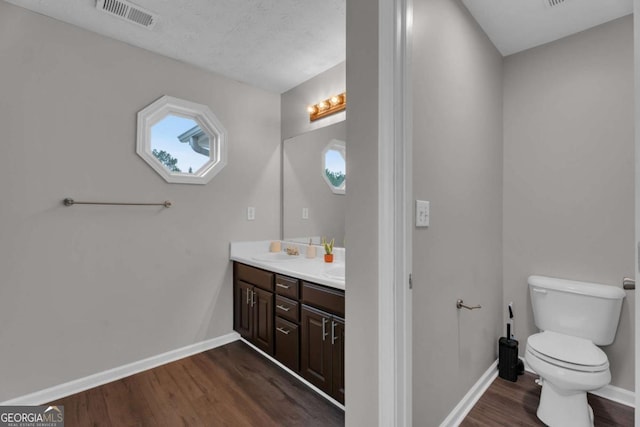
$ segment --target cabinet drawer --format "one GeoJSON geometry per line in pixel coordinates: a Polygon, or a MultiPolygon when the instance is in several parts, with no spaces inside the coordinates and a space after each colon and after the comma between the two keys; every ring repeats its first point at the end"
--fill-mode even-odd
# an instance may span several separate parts
{"type": "Polygon", "coordinates": [[[235,274],[236,279],[252,284],[266,290],[273,292],[274,290],[274,273],[273,273],[243,264],[235,263],[235,274]]]}
{"type": "Polygon", "coordinates": [[[306,282],[302,282],[302,296],[301,301],[305,304],[321,309],[344,318],[345,308],[345,302],[344,291],[336,290],[326,287],[306,282]]]}
{"type": "Polygon", "coordinates": [[[275,355],[276,359],[294,371],[299,372],[299,326],[278,317],[276,317],[275,326],[276,326],[275,337],[275,341],[276,348],[275,355]]]}
{"type": "Polygon", "coordinates": [[[296,279],[280,275],[276,275],[276,283],[275,288],[277,294],[282,295],[295,300],[299,300],[299,286],[298,279],[296,279]]]}
{"type": "Polygon", "coordinates": [[[299,302],[295,301],[289,299],[278,295],[276,298],[276,302],[275,311],[276,315],[287,319],[297,323],[299,322],[299,302]]]}

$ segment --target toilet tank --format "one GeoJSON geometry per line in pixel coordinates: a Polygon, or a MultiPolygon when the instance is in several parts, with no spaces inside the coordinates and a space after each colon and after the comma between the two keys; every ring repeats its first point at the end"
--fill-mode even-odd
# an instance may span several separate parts
{"type": "Polygon", "coordinates": [[[597,345],[608,345],[613,342],[619,321],[622,303],[625,293],[622,289],[614,286],[532,275],[528,279],[535,324],[542,331],[551,331],[588,339],[597,345]]]}

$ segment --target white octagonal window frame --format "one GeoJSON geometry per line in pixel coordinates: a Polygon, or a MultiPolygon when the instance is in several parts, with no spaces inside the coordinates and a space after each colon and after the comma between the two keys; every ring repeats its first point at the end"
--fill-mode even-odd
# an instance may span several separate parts
{"type": "Polygon", "coordinates": [[[206,184],[223,169],[227,162],[227,133],[224,127],[210,109],[204,105],[165,95],[137,113],[137,137],[136,152],[142,158],[160,175],[169,183],[196,184],[206,184]],[[195,173],[173,172],[168,169],[152,153],[151,128],[170,114],[195,121],[210,137],[209,158],[195,173]]]}
{"type": "Polygon", "coordinates": [[[323,150],[321,156],[321,173],[322,177],[330,189],[334,194],[340,194],[344,195],[346,192],[346,145],[345,141],[340,140],[336,139],[332,139],[328,144],[323,150]],[[345,179],[338,188],[331,182],[326,173],[326,156],[329,151],[337,151],[341,155],[345,162],[345,179]]]}

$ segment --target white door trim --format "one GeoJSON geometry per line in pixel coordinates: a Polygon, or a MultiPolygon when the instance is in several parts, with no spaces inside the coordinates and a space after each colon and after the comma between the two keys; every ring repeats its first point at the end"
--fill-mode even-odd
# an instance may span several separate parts
{"type": "MultiPolygon", "coordinates": [[[[640,241],[640,0],[634,0],[634,69],[635,91],[635,201],[635,229],[636,243],[635,247],[636,255],[635,259],[636,265],[636,283],[640,283],[640,247],[639,249],[640,241]]],[[[640,366],[640,315],[636,312],[640,306],[640,295],[636,289],[635,294],[636,311],[635,316],[635,397],[636,408],[640,408],[640,366]]],[[[635,410],[635,426],[640,427],[640,411],[635,410]]]]}
{"type": "Polygon", "coordinates": [[[411,271],[411,211],[411,118],[410,77],[411,0],[379,0],[379,63],[378,158],[379,180],[378,211],[379,215],[378,230],[379,241],[378,262],[379,287],[378,291],[379,417],[379,426],[412,426],[411,339],[411,293],[409,287],[409,275],[411,271]]]}

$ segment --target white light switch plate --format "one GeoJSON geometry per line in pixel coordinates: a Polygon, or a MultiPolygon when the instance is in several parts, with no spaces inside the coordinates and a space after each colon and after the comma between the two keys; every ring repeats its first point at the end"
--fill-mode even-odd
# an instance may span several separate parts
{"type": "Polygon", "coordinates": [[[307,208],[302,208],[302,219],[309,219],[309,209],[307,208]]]}
{"type": "Polygon", "coordinates": [[[416,200],[416,206],[415,221],[416,227],[429,227],[430,219],[430,202],[428,201],[416,200]]]}
{"type": "Polygon", "coordinates": [[[255,220],[255,207],[248,207],[247,210],[247,220],[251,220],[249,221],[255,220]]]}

